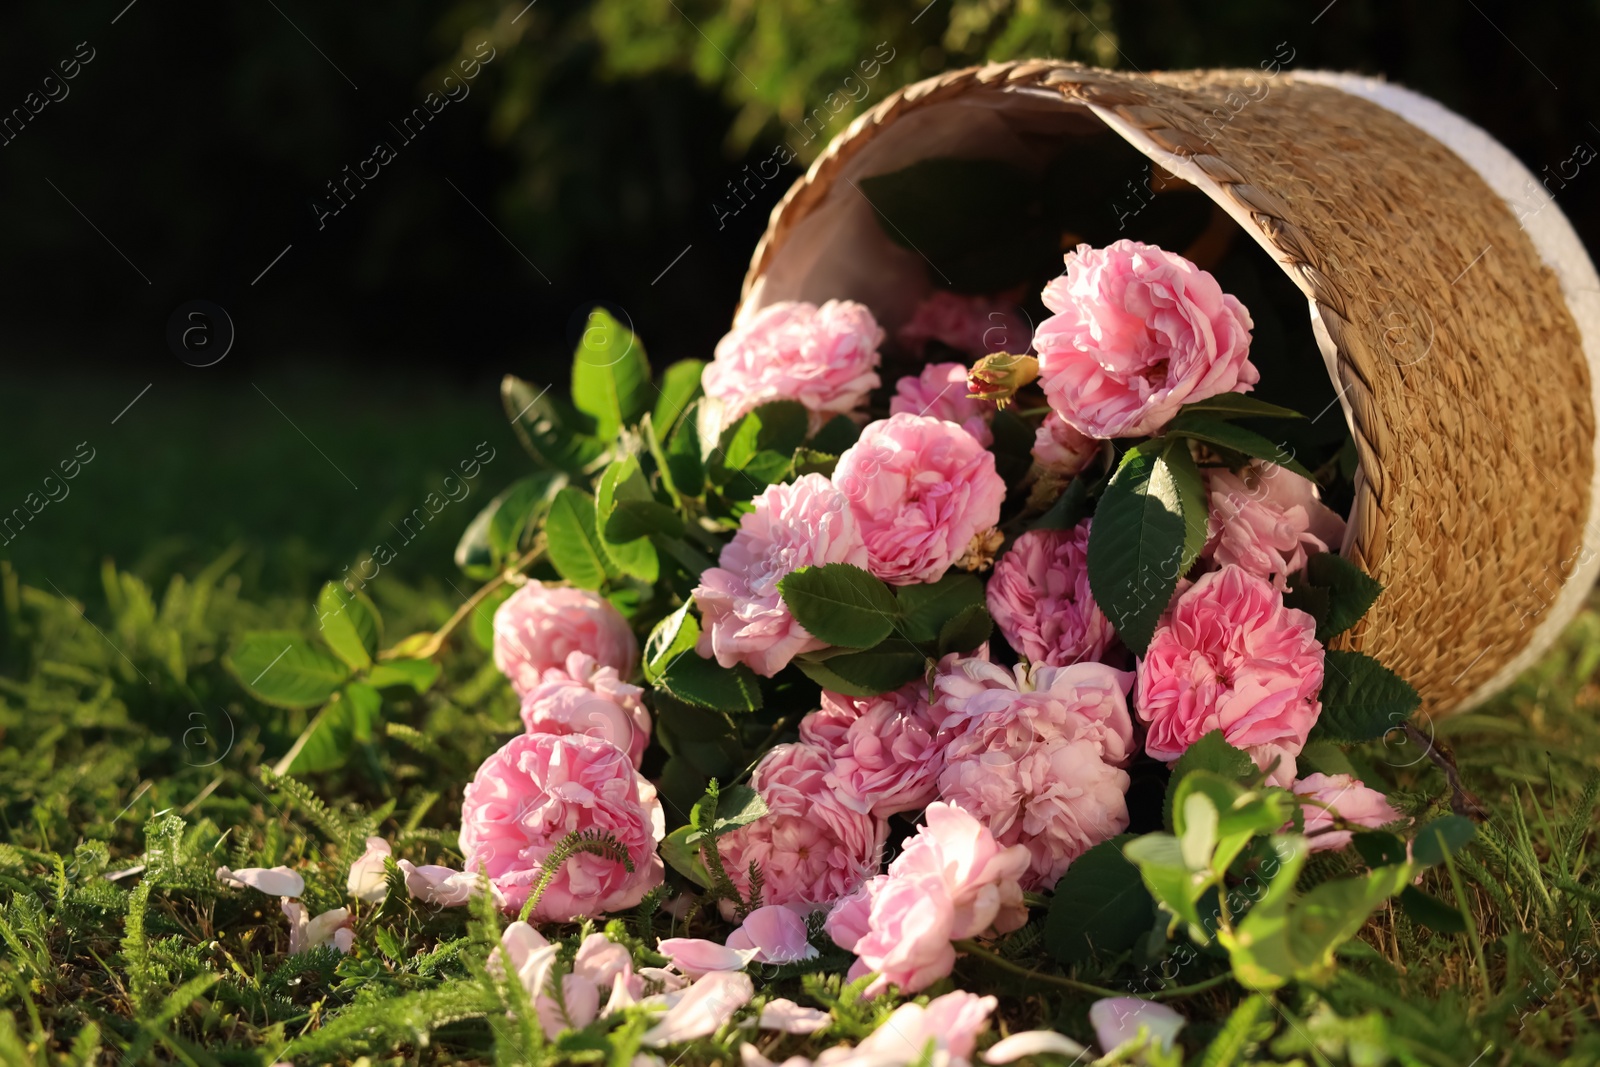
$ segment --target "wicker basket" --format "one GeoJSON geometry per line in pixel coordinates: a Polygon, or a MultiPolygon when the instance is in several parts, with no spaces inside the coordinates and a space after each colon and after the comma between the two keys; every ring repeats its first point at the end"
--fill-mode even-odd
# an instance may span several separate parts
{"type": "Polygon", "coordinates": [[[1600,505],[1595,418],[1600,359],[1600,279],[1568,223],[1526,169],[1488,135],[1424,97],[1387,84],[1337,74],[1242,71],[1124,74],[1047,60],[955,71],[902,89],[859,118],[827,148],[774,211],[746,278],[741,318],[774,300],[849,297],[867,302],[892,329],[929,284],[925,262],[883,237],[857,181],[934,156],[1039,160],[1062,140],[1105,125],[1174,175],[1202,189],[1266,250],[1308,299],[1313,330],[1360,454],[1355,502],[1343,551],[1387,586],[1374,609],[1344,641],[1382,659],[1418,686],[1429,714],[1458,711],[1494,693],[1551,643],[1581,605],[1600,568],[1600,505]]]}

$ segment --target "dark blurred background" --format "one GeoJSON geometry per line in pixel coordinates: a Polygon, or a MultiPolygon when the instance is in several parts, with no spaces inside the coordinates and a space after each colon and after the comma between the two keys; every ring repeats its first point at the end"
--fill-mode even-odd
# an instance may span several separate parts
{"type": "MultiPolygon", "coordinates": [[[[235,544],[246,548],[251,581],[306,589],[358,558],[483,440],[498,452],[471,498],[453,506],[393,566],[411,578],[449,574],[448,549],[478,506],[524,470],[494,393],[504,372],[561,384],[583,313],[601,301],[632,323],[657,362],[708,355],[733,313],[744,268],[772,205],[826,141],[796,131],[834,93],[828,137],[904,83],[977,61],[1047,55],[1136,69],[1257,65],[1291,46],[1294,69],[1331,68],[1379,74],[1432,95],[1496,135],[1538,175],[1571,159],[1578,144],[1600,147],[1600,0],[1308,0],[1075,0],[1059,5],[1032,0],[537,0],[315,4],[307,0],[100,0],[72,4],[27,0],[0,13],[0,515],[18,506],[85,441],[96,458],[0,552],[31,582],[88,596],[103,558],[150,573],[198,567],[235,544]],[[181,362],[167,342],[173,311],[197,298],[223,307],[237,332],[226,358],[204,369],[181,362]],[[774,183],[736,200],[729,186],[787,142],[799,156],[774,183]],[[865,80],[860,63],[876,58],[882,70],[865,80]]],[[[1554,192],[1591,249],[1600,244],[1600,166],[1587,166],[1554,192]]]]}

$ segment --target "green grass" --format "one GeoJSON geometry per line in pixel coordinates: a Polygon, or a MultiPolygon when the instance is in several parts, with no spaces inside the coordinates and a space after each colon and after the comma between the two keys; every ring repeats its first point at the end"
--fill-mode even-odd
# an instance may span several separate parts
{"type": "MultiPolygon", "coordinates": [[[[0,1063],[294,1063],[596,1060],[599,1052],[545,1047],[506,1019],[502,991],[482,976],[493,928],[467,911],[420,908],[402,892],[357,911],[357,952],[287,954],[287,929],[271,898],[219,889],[214,867],[291,865],[304,873],[312,911],[345,905],[344,874],[369,830],[391,838],[400,857],[459,864],[454,840],[461,788],[481,759],[519,727],[511,695],[467,627],[446,647],[443,680],[423,696],[386,691],[383,729],[340,770],[296,782],[263,774],[305,725],[308,713],[267,708],[249,698],[221,662],[232,639],[249,629],[311,627],[310,594],[491,432],[503,440],[504,466],[369,586],[392,639],[441,624],[470,589],[449,564],[449,548],[479,502],[526,469],[493,406],[467,394],[393,394],[379,403],[343,404],[347,383],[288,378],[259,383],[360,487],[355,491],[255,394],[151,392],[106,441],[55,516],[45,511],[0,574],[0,1063]]],[[[1264,1001],[1225,981],[1172,1001],[1187,1017],[1190,1063],[1589,1064],[1600,1062],[1596,808],[1600,793],[1600,603],[1571,624],[1559,646],[1487,708],[1432,725],[1491,814],[1453,865],[1430,870],[1422,888],[1442,901],[1466,903],[1468,930],[1433,932],[1390,905],[1342,952],[1339,973],[1324,987],[1297,986],[1264,1001]]],[[[958,964],[953,984],[1002,996],[996,1024],[1015,1029],[1050,1024],[1086,1041],[1089,997],[970,955],[958,964]]],[[[1370,745],[1353,759],[1414,816],[1445,811],[1445,781],[1414,747],[1370,745]]],[[[794,976],[778,983],[785,996],[835,1007],[838,1024],[818,1045],[790,1037],[767,1052],[776,1059],[865,1033],[878,1010],[839,1001],[838,980],[794,976]]],[[[3,486],[9,494],[72,437],[39,417],[3,486]]],[[[656,912],[617,932],[653,944],[673,920],[656,912]]],[[[1226,967],[1202,952],[1176,979],[1200,984],[1226,967]]],[[[696,1045],[681,1062],[728,1061],[737,1041],[696,1045]]],[[[1080,977],[1121,989],[1140,975],[1115,968],[1080,977]]],[[[1039,930],[1031,925],[1001,947],[1002,958],[1021,957],[1039,930]]],[[[701,915],[690,932],[718,936],[719,925],[701,915]]],[[[1323,875],[1350,861],[1320,856],[1323,875]]]]}

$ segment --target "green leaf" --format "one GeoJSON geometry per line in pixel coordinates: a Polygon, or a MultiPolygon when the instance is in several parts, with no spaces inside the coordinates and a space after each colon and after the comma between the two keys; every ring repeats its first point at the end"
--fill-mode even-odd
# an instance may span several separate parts
{"type": "Polygon", "coordinates": [[[661,377],[661,382],[653,413],[653,421],[656,428],[661,434],[669,434],[681,420],[692,421],[691,407],[702,393],[701,379],[706,362],[694,359],[686,359],[674,363],[666,368],[661,377]]]}
{"type": "Polygon", "coordinates": [[[297,709],[314,707],[328,700],[351,675],[351,669],[331,653],[311,643],[299,634],[285,631],[248,632],[231,648],[225,659],[226,667],[250,694],[264,703],[284,708],[297,709]]]}
{"type": "Polygon", "coordinates": [[[375,687],[364,682],[352,681],[346,685],[341,694],[351,707],[353,736],[356,741],[367,742],[371,740],[374,734],[374,728],[379,719],[382,701],[381,695],[375,687]]]}
{"type": "Polygon", "coordinates": [[[670,473],[670,479],[679,494],[685,497],[698,498],[705,492],[706,473],[699,434],[696,403],[679,423],[667,441],[665,448],[665,464],[670,473]]]}
{"type": "Polygon", "coordinates": [[[1165,442],[1158,440],[1137,445],[1128,451],[1101,498],[1090,533],[1086,557],[1093,596],[1127,646],[1137,654],[1144,654],[1159,618],[1170,601],[1180,573],[1186,535],[1186,524],[1176,477],[1164,454],[1165,442]]]}
{"type": "Polygon", "coordinates": [[[1457,852],[1475,837],[1475,826],[1470,820],[1462,816],[1452,814],[1435,819],[1418,830],[1413,840],[1412,857],[1416,863],[1426,866],[1436,866],[1444,862],[1446,856],[1457,852]]]}
{"type": "Polygon", "coordinates": [[[319,594],[316,607],[322,638],[337,657],[353,670],[362,670],[371,665],[381,643],[381,617],[370,599],[362,591],[351,592],[338,583],[330,581],[325,584],[319,594]]]}
{"type": "Polygon", "coordinates": [[[470,631],[474,641],[480,649],[492,652],[494,641],[494,617],[500,606],[516,592],[516,588],[509,585],[503,585],[483,598],[473,611],[469,620],[470,631]]]}
{"type": "Polygon", "coordinates": [[[799,669],[824,689],[852,696],[874,696],[896,690],[924,676],[928,665],[928,657],[913,645],[900,639],[891,639],[869,650],[829,655],[815,654],[798,657],[794,662],[799,669]]]}
{"type": "Polygon", "coordinates": [[[1350,836],[1350,843],[1355,846],[1355,851],[1369,867],[1390,867],[1410,861],[1410,856],[1406,856],[1405,841],[1383,830],[1358,830],[1350,836]]]}
{"type": "Polygon", "coordinates": [[[1323,552],[1311,556],[1304,571],[1292,580],[1292,587],[1304,586],[1324,591],[1327,599],[1327,608],[1318,618],[1317,639],[1325,643],[1353,626],[1366,614],[1383,590],[1383,585],[1369,576],[1352,562],[1333,552],[1323,552]]]}
{"type": "Polygon", "coordinates": [[[502,564],[514,557],[527,547],[540,521],[546,514],[553,498],[567,483],[567,477],[560,472],[548,471],[537,473],[516,481],[495,499],[498,504],[491,517],[487,534],[490,548],[496,564],[502,564]]]}
{"type": "Polygon", "coordinates": [[[463,532],[456,546],[453,558],[456,565],[466,576],[481,580],[491,577],[496,570],[494,554],[490,544],[489,533],[491,522],[504,494],[494,498],[479,511],[463,532]]]}
{"type": "Polygon", "coordinates": [[[768,807],[757,791],[747,785],[720,787],[714,780],[691,811],[690,824],[694,829],[684,840],[688,844],[697,846],[707,838],[715,839],[731,831],[754,822],[768,814],[768,807]]]}
{"type": "Polygon", "coordinates": [[[781,400],[763,404],[736,421],[722,432],[710,464],[714,481],[724,486],[724,494],[735,499],[750,499],[768,485],[782,480],[792,467],[794,454],[804,441],[809,422],[808,410],[796,400],[781,400]]]}
{"type": "Polygon", "coordinates": [[[574,475],[579,474],[604,452],[604,442],[595,438],[595,421],[551,394],[548,387],[540,387],[512,376],[505,376],[501,389],[503,406],[517,436],[529,453],[543,466],[562,470],[574,475]]]}
{"type": "Polygon", "coordinates": [[[1314,480],[1312,473],[1296,460],[1292,454],[1260,434],[1206,414],[1180,414],[1169,423],[1165,431],[1170,436],[1186,437],[1224,448],[1251,458],[1259,459],[1279,465],[1310,480],[1314,480]]]}
{"type": "Polygon", "coordinates": [[[1241,393],[1225,393],[1185,405],[1179,410],[1179,415],[1205,414],[1224,419],[1235,418],[1274,418],[1305,419],[1304,415],[1294,410],[1269,403],[1241,393]]]}
{"type": "Polygon", "coordinates": [[[694,828],[686,825],[666,835],[659,846],[662,859],[675,870],[702,888],[711,888],[711,879],[701,858],[699,848],[691,845],[686,841],[690,834],[695,833],[694,828]]]}
{"type": "Polygon", "coordinates": [[[1228,743],[1221,729],[1215,729],[1205,734],[1187,748],[1173,764],[1163,807],[1163,823],[1169,828],[1173,826],[1173,802],[1177,788],[1189,773],[1199,770],[1211,772],[1226,780],[1242,784],[1254,778],[1259,771],[1248,754],[1228,743]]]}
{"type": "Polygon", "coordinates": [[[1180,439],[1170,443],[1162,455],[1173,475],[1182,509],[1185,527],[1183,553],[1179,566],[1179,574],[1186,572],[1203,550],[1208,538],[1209,497],[1204,480],[1185,442],[1180,439]]]}
{"type": "Polygon", "coordinates": [[[969,608],[985,606],[984,582],[974,574],[952,569],[936,582],[898,586],[894,591],[898,607],[900,635],[915,643],[922,644],[936,643],[943,628],[952,620],[969,608]]]}
{"type": "Polygon", "coordinates": [[[798,478],[810,473],[817,473],[830,478],[836,468],[839,456],[803,447],[795,451],[792,464],[793,475],[798,478]]]}
{"type": "Polygon", "coordinates": [[[1123,846],[1123,855],[1138,867],[1142,881],[1153,898],[1189,925],[1191,932],[1202,931],[1197,901],[1200,892],[1209,879],[1192,871],[1184,860],[1183,850],[1177,837],[1162,833],[1150,833],[1134,839],[1123,846]]]}
{"type": "Polygon", "coordinates": [[[1237,980],[1247,988],[1268,993],[1292,981],[1324,982],[1333,974],[1337,948],[1356,935],[1379,904],[1401,891],[1416,873],[1410,865],[1384,866],[1365,875],[1327,880],[1303,895],[1295,896],[1294,884],[1306,857],[1305,838],[1288,835],[1272,838],[1280,867],[1264,895],[1231,933],[1224,931],[1220,937],[1228,950],[1237,980]]]}
{"type": "Polygon", "coordinates": [[[1097,497],[1096,489],[1103,490],[1103,480],[1092,481],[1080,475],[1073,478],[1052,505],[1029,525],[1029,530],[1073,530],[1084,520],[1093,516],[1097,497]]]}
{"type": "Polygon", "coordinates": [[[1443,901],[1412,886],[1406,886],[1399,895],[1399,901],[1406,915],[1414,921],[1433,930],[1448,934],[1462,934],[1467,932],[1466,920],[1459,910],[1443,901]]]}
{"type": "Polygon", "coordinates": [[[612,440],[623,426],[635,423],[649,408],[654,391],[647,357],[637,337],[602,308],[596,308],[590,315],[574,356],[571,389],[574,405],[595,419],[597,437],[604,441],[612,440]]]}
{"type": "Polygon", "coordinates": [[[1106,958],[1131,949],[1142,935],[1152,927],[1155,918],[1154,903],[1141,878],[1139,869],[1124,856],[1121,848],[1132,839],[1128,834],[1092,847],[1072,862],[1056,885],[1044,926],[1044,945],[1053,958],[1069,967],[1086,963],[1096,954],[1106,958]]]}
{"type": "Polygon", "coordinates": [[[441,672],[440,665],[430,660],[398,659],[378,664],[368,673],[367,680],[374,687],[408,686],[418,693],[426,692],[435,682],[441,672]]]}
{"type": "Polygon", "coordinates": [[[1327,650],[1325,658],[1324,681],[1320,694],[1322,709],[1309,737],[1348,743],[1357,743],[1376,739],[1405,723],[1420,703],[1420,697],[1410,685],[1375,659],[1362,653],[1343,650],[1327,650]]]}
{"type": "Polygon", "coordinates": [[[841,563],[832,563],[817,567],[803,567],[784,576],[777,582],[785,605],[797,621],[817,639],[837,647],[868,648],[878,644],[893,632],[898,612],[898,605],[894,594],[886,584],[859,567],[841,563]]]}
{"type": "Polygon", "coordinates": [[[645,481],[637,459],[626,455],[607,466],[596,487],[595,508],[596,525],[601,534],[601,550],[619,572],[648,583],[654,583],[659,576],[659,558],[655,549],[645,534],[638,534],[626,520],[618,528],[615,536],[636,535],[622,540],[612,540],[610,522],[620,502],[629,501],[642,505],[656,503],[645,481]]]}
{"type": "Polygon", "coordinates": [[[680,538],[685,532],[684,521],[675,510],[657,501],[622,500],[617,502],[607,522],[605,531],[607,544],[625,544],[643,537],[659,536],[669,538],[680,538]]]}
{"type": "Polygon", "coordinates": [[[559,491],[552,503],[545,525],[548,555],[552,565],[560,575],[577,587],[590,590],[599,590],[614,570],[601,545],[596,525],[596,506],[594,498],[579,489],[570,486],[559,491]]]}
{"type": "Polygon", "coordinates": [[[984,604],[970,605],[946,622],[940,631],[937,648],[941,656],[951,653],[969,653],[990,639],[994,628],[992,620],[984,604]]]}
{"type": "Polygon", "coordinates": [[[1021,418],[1011,408],[996,411],[990,423],[993,440],[989,450],[995,456],[997,473],[1007,486],[1017,485],[1026,477],[1033,464],[1032,450],[1035,439],[1033,424],[1021,418]]]}
{"type": "Polygon", "coordinates": [[[1331,607],[1330,590],[1307,584],[1302,573],[1289,577],[1289,587],[1283,596],[1283,602],[1286,607],[1302,611],[1310,615],[1316,622],[1318,635],[1323,632],[1331,607]]]}
{"type": "Polygon", "coordinates": [[[370,701],[378,695],[368,686],[358,686],[364,692],[352,699],[352,690],[357,689],[357,682],[346,689],[319,710],[285,755],[274,765],[274,774],[302,774],[328,771],[344,765],[357,740],[359,731],[370,737],[372,723],[378,710],[370,701]]]}
{"type": "Polygon", "coordinates": [[[814,450],[835,455],[840,455],[858,440],[863,427],[848,416],[838,415],[829,420],[809,441],[810,447],[814,450]]]}
{"type": "Polygon", "coordinates": [[[691,604],[686,603],[675,611],[661,619],[652,630],[645,644],[642,660],[644,673],[647,680],[654,683],[675,659],[683,655],[692,655],[700,634],[699,620],[690,612],[691,604]]]}
{"type": "Polygon", "coordinates": [[[762,708],[762,697],[756,677],[744,664],[737,664],[733,669],[723,668],[714,661],[692,653],[673,657],[658,675],[655,684],[679,700],[701,707],[730,712],[748,712],[762,708]]]}

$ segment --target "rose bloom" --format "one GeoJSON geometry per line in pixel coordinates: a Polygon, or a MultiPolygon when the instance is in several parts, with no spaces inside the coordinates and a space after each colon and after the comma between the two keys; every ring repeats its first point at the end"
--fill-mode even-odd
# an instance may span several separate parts
{"type": "Polygon", "coordinates": [[[1209,500],[1208,541],[1202,554],[1220,566],[1235,564],[1255,575],[1271,580],[1280,591],[1287,588],[1287,578],[1305,567],[1309,553],[1338,550],[1345,532],[1345,521],[1319,501],[1316,483],[1273,463],[1253,462],[1238,473],[1215,467],[1205,471],[1209,500]]]}
{"type": "Polygon", "coordinates": [[[800,739],[832,755],[832,767],[824,777],[841,804],[852,810],[882,817],[919,808],[936,798],[936,781],[943,764],[943,742],[929,705],[926,682],[917,680],[898,690],[873,697],[854,697],[823,691],[820,709],[805,715],[799,726],[800,739]]]}
{"type": "Polygon", "coordinates": [[[1083,244],[1065,257],[1066,273],[1047,284],[1041,298],[1054,315],[1040,325],[1034,339],[1043,387],[1054,411],[1081,432],[1095,438],[1137,437],[1157,433],[1182,405],[1223,393],[1250,391],[1260,374],[1248,358],[1252,320],[1242,303],[1222,290],[1213,276],[1184,258],[1151,245],[1123,239],[1099,251],[1083,244]]]}
{"type": "Polygon", "coordinates": [[[626,909],[638,904],[649,890],[663,881],[664,867],[656,847],[665,834],[664,816],[654,786],[637,772],[627,754],[612,743],[586,735],[525,734],[512,739],[484,762],[464,792],[460,845],[468,872],[484,870],[509,911],[519,910],[542,875],[544,858],[572,831],[609,833],[627,852],[635,870],[630,874],[622,864],[603,856],[577,852],[568,858],[546,887],[531,917],[544,921],[565,921],[626,909]]]}
{"type": "Polygon", "coordinates": [[[1031,345],[1032,330],[1011,301],[980,296],[966,296],[946,291],[935,291],[919,303],[910,319],[896,331],[896,341],[914,356],[923,357],[928,341],[934,341],[974,358],[993,353],[1007,352],[1017,354],[1026,353],[1031,345]]]}
{"type": "Polygon", "coordinates": [[[789,484],[771,485],[754,502],[754,510],[742,516],[740,529],[721,551],[718,566],[704,572],[692,594],[704,622],[697,651],[727,668],[741,662],[767,678],[784,668],[795,655],[825,647],[796,621],[784,604],[777,582],[797,568],[834,563],[866,566],[869,557],[847,499],[822,475],[813,472],[789,484]]]}
{"type": "Polygon", "coordinates": [[[986,589],[987,607],[998,629],[1015,650],[1033,663],[1061,666],[1081,661],[1101,659],[1116,639],[1115,629],[1094,601],[1088,576],[1087,551],[1091,521],[1087,518],[1070,531],[1034,530],[1022,534],[996,565],[986,589]]]}
{"type": "Polygon", "coordinates": [[[953,909],[952,937],[960,939],[983,935],[990,931],[1003,934],[1022,928],[1029,916],[1019,881],[1028,868],[1031,856],[1023,846],[1002,847],[987,827],[969,813],[950,803],[936,802],[928,806],[924,823],[914,836],[904,841],[901,854],[887,869],[890,878],[938,878],[953,909]]]}
{"type": "Polygon", "coordinates": [[[757,765],[750,783],[766,803],[768,814],[719,838],[720,855],[730,878],[741,893],[748,893],[749,869],[753,862],[763,873],[763,904],[827,904],[852,892],[878,869],[886,831],[883,820],[846,808],[826,781],[832,762],[822,750],[807,744],[783,744],[768,751],[757,765]]]}
{"type": "Polygon", "coordinates": [[[1335,829],[1334,813],[1347,823],[1371,829],[1376,829],[1401,820],[1403,816],[1390,805],[1384,794],[1365,786],[1361,781],[1347,774],[1330,775],[1315,773],[1294,782],[1290,788],[1298,796],[1317,803],[1301,803],[1301,809],[1309,848],[1312,852],[1344,849],[1352,842],[1353,831],[1335,829]]]}
{"type": "Polygon", "coordinates": [[[1052,412],[1044,417],[1035,432],[1035,441],[1031,451],[1035,462],[1047,472],[1062,478],[1069,478],[1081,471],[1100,450],[1102,442],[1081,433],[1064,419],[1052,412]]]}
{"type": "Polygon", "coordinates": [[[494,616],[494,661],[521,697],[538,684],[547,670],[564,668],[571,653],[581,651],[625,678],[633,673],[639,656],[638,643],[626,619],[607,601],[594,592],[530,580],[499,607],[494,616]]]}
{"type": "Polygon", "coordinates": [[[896,384],[896,395],[889,400],[890,415],[905,413],[930,416],[960,425],[987,449],[992,443],[993,437],[989,422],[996,410],[994,403],[968,397],[968,367],[959,363],[935,363],[925,367],[918,376],[904,376],[896,384]]]}
{"type": "Polygon", "coordinates": [[[720,423],[725,427],[753,409],[773,400],[797,400],[809,410],[813,433],[835,415],[854,415],[869,393],[878,386],[879,347],[885,335],[868,309],[857,302],[831,300],[820,306],[786,300],[761,309],[752,320],[728,333],[717,345],[713,361],[703,370],[702,385],[706,396],[720,406],[720,423]]]}
{"type": "Polygon", "coordinates": [[[1136,708],[1149,727],[1144,745],[1152,757],[1170,762],[1206,733],[1220,728],[1229,744],[1247,751],[1262,769],[1279,760],[1271,782],[1286,786],[1295,776],[1295,760],[1320,712],[1318,697],[1324,674],[1324,650],[1315,637],[1316,621],[1306,612],[1284,606],[1281,594],[1271,583],[1232,564],[1202,576],[1178,596],[1155,632],[1145,656],[1138,661],[1136,708]]]}
{"type": "Polygon", "coordinates": [[[939,419],[899,413],[868,426],[855,444],[841,455],[832,479],[849,501],[867,548],[869,572],[892,584],[936,582],[965,553],[975,536],[996,526],[1007,488],[996,472],[994,457],[964,429],[939,419]]]}
{"type": "Polygon", "coordinates": [[[957,660],[935,676],[943,729],[954,732],[945,753],[946,767],[939,780],[940,796],[981,819],[1002,845],[1025,844],[1032,859],[1022,883],[1026,889],[1050,889],[1078,854],[1126,829],[1128,818],[1125,796],[1131,779],[1115,764],[1128,761],[1134,752],[1132,726],[1126,700],[1131,675],[1097,663],[1011,670],[975,659],[957,660]]]}
{"type": "Polygon", "coordinates": [[[935,714],[942,730],[954,735],[946,746],[946,762],[959,751],[965,753],[982,739],[1011,750],[1023,750],[1035,742],[1059,739],[1091,742],[1102,761],[1119,766],[1127,764],[1136,752],[1133,724],[1126,699],[1135,675],[1091,661],[1062,667],[1019,665],[1011,669],[976,657],[946,657],[935,674],[935,714]]]}
{"type": "Polygon", "coordinates": [[[642,689],[622,681],[614,667],[602,666],[586,653],[572,652],[562,670],[547,671],[543,681],[523,695],[520,714],[528,733],[585,734],[609,741],[626,751],[637,768],[651,736],[651,719],[642,702],[642,689]]]}

